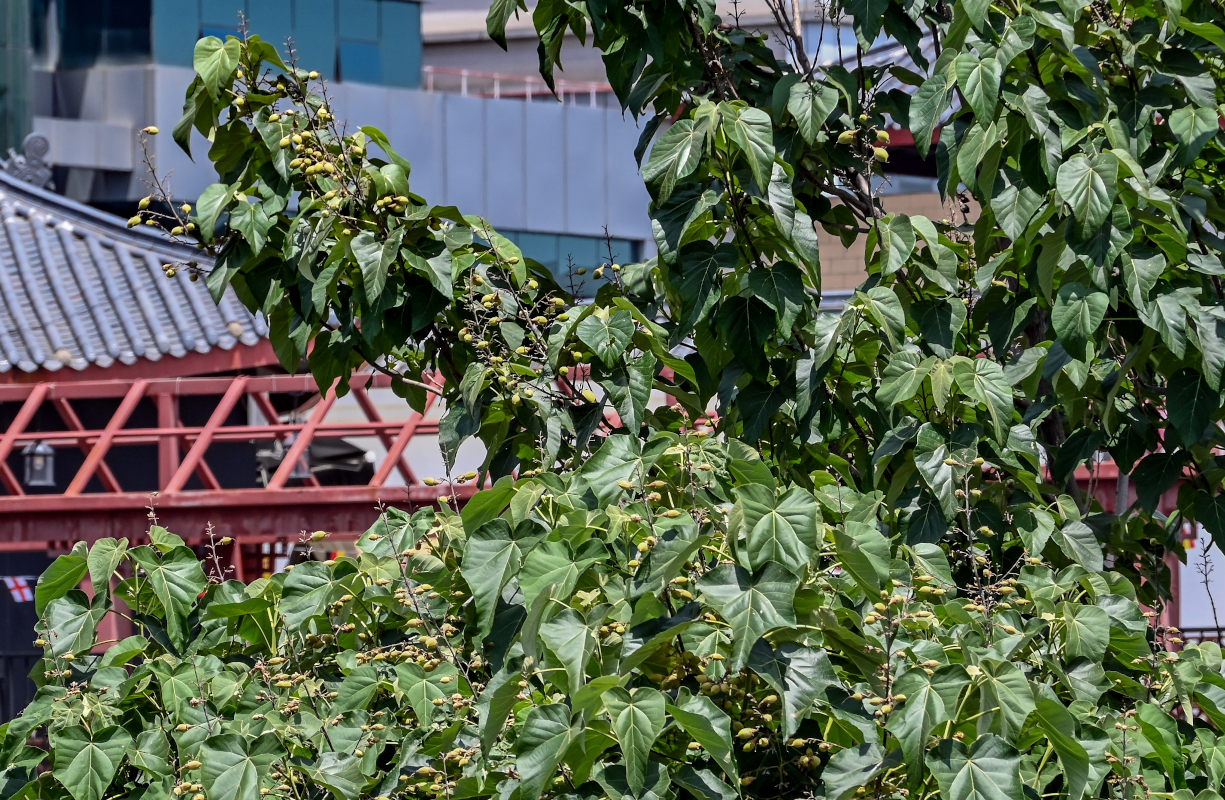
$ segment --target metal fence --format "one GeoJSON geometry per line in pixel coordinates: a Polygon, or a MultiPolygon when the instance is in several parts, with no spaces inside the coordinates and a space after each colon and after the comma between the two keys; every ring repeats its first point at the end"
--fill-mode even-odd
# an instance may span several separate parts
{"type": "Polygon", "coordinates": [[[1225,628],[1215,627],[1205,627],[1201,628],[1180,628],[1179,636],[1185,643],[1192,644],[1208,641],[1220,643],[1225,641],[1225,628]]]}

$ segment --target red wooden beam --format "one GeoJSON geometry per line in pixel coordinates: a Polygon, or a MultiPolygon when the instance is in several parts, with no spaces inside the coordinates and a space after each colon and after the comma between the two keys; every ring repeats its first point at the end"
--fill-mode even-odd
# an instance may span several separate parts
{"type": "MultiPolygon", "coordinates": [[[[385,431],[379,431],[379,437],[388,454],[385,461],[392,463],[397,467],[406,484],[412,484],[418,482],[412,470],[402,456],[403,446],[398,449],[394,457],[390,454],[396,442],[391,434],[385,431]]],[[[367,417],[368,421],[379,423],[383,422],[381,415],[365,388],[361,386],[351,387],[354,398],[367,417]]],[[[415,432],[415,425],[412,429],[406,426],[400,430],[400,437],[405,438],[405,445],[415,432]]],[[[418,421],[421,417],[414,412],[410,416],[410,420],[418,421]]],[[[382,481],[373,485],[382,486],[382,481]]]]}
{"type": "Polygon", "coordinates": [[[116,434],[126,422],[144,396],[148,381],[139,380],[131,385],[123,400],[85,459],[73,480],[65,491],[64,496],[80,495],[105,457],[116,434]]]}
{"type": "Polygon", "coordinates": [[[24,431],[49,392],[47,384],[39,384],[24,397],[24,401],[9,429],[0,438],[0,479],[13,495],[23,495],[24,491],[20,483],[7,465],[6,461],[16,442],[19,434],[24,431]]]}
{"type": "Polygon", "coordinates": [[[276,471],[268,483],[267,488],[271,490],[283,489],[295,465],[305,454],[317,430],[338,397],[333,386],[327,392],[322,401],[317,404],[310,418],[297,435],[295,440],[276,471]]]}
{"type": "Polygon", "coordinates": [[[203,543],[207,526],[212,523],[216,537],[233,536],[238,543],[296,540],[301,531],[324,530],[346,538],[363,532],[377,519],[380,507],[391,506],[411,511],[426,507],[437,507],[439,496],[455,494],[462,504],[476,489],[475,485],[428,487],[420,486],[379,488],[356,486],[286,488],[281,490],[254,489],[188,492],[152,498],[143,492],[82,494],[66,505],[59,495],[35,495],[22,498],[0,498],[0,552],[45,551],[50,547],[68,549],[74,541],[92,542],[104,537],[142,538],[149,525],[149,504],[154,503],[158,522],[193,543],[203,543]]]}
{"type": "MultiPolygon", "coordinates": [[[[178,463],[182,440],[176,435],[158,436],[158,486],[166,486],[172,478],[175,467],[178,463]]],[[[167,394],[158,394],[155,398],[159,428],[167,429],[179,428],[178,405],[178,396],[167,394]]]]}
{"type": "MultiPolygon", "coordinates": [[[[51,402],[57,410],[61,418],[70,429],[79,432],[83,432],[87,430],[67,399],[57,398],[51,402]]],[[[117,492],[123,491],[120,484],[107,464],[103,461],[98,464],[98,474],[101,481],[108,491],[117,492]]],[[[78,443],[81,450],[88,456],[91,444],[81,439],[78,443]]]]}
{"type": "Polygon", "coordinates": [[[243,395],[249,379],[245,376],[240,376],[234,379],[211,415],[200,435],[185,456],[182,462],[161,491],[168,494],[179,491],[202,462],[204,454],[210,446],[216,431],[221,427],[238,401],[243,395]]]}
{"type": "MultiPolygon", "coordinates": [[[[383,463],[372,478],[369,485],[373,487],[382,487],[389,476],[394,464],[398,463],[405,449],[412,438],[423,425],[425,415],[429,413],[436,400],[436,396],[432,394],[427,396],[426,402],[420,415],[412,414],[405,423],[388,451],[383,463]]],[[[418,483],[414,472],[410,468],[406,475],[406,483],[412,485],[418,483]]],[[[437,422],[430,425],[435,433],[437,430],[437,422]]]]}
{"type": "Polygon", "coordinates": [[[277,365],[279,361],[267,339],[253,345],[239,345],[230,350],[214,348],[207,353],[192,352],[181,357],[165,356],[156,360],[142,358],[130,365],[118,363],[105,367],[93,365],[82,370],[62,369],[53,371],[39,370],[29,373],[13,370],[0,374],[0,384],[33,385],[46,382],[65,384],[119,380],[126,384],[142,379],[147,380],[204,375],[227,372],[235,372],[277,365]]]}

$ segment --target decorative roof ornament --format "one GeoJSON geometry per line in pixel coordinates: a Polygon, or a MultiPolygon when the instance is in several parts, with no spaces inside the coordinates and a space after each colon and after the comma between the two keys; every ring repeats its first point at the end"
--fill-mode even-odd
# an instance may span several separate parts
{"type": "Polygon", "coordinates": [[[9,147],[9,159],[2,161],[4,172],[24,182],[32,184],[40,188],[53,189],[52,170],[46,159],[50,146],[48,138],[41,133],[35,132],[25,137],[22,146],[23,153],[19,154],[9,147]]]}

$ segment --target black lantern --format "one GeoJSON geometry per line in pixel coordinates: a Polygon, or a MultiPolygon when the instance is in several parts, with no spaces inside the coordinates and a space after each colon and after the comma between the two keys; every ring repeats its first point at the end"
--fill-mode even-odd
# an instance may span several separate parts
{"type": "Polygon", "coordinates": [[[38,441],[26,446],[22,452],[24,460],[24,484],[28,487],[55,487],[54,461],[55,457],[53,448],[44,442],[38,441]]]}

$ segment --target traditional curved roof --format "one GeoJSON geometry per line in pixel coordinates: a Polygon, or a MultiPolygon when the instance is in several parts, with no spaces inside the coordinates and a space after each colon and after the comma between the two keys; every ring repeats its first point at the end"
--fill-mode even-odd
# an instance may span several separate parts
{"type": "Polygon", "coordinates": [[[266,321],[246,310],[231,291],[215,304],[203,281],[191,282],[182,272],[173,280],[164,275],[161,264],[201,258],[197,251],[140,228],[128,230],[124,221],[20,180],[0,170],[0,373],[76,370],[200,353],[257,344],[268,333],[266,321]]]}

